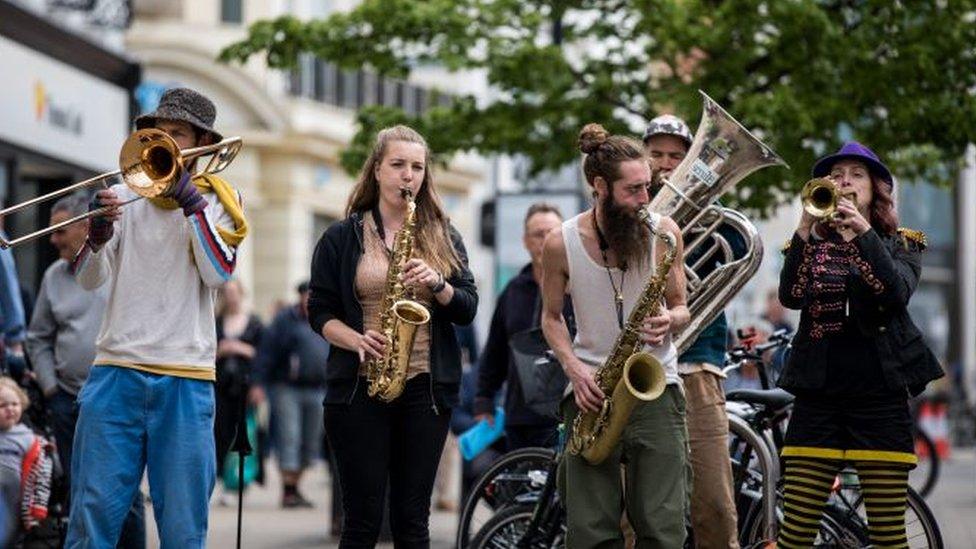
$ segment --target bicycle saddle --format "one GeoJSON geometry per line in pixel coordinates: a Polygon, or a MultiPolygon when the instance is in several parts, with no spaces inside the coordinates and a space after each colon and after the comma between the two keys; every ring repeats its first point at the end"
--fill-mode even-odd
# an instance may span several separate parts
{"type": "Polygon", "coordinates": [[[784,390],[778,389],[764,390],[742,389],[729,391],[726,395],[727,400],[732,400],[755,405],[761,405],[769,409],[778,410],[787,406],[793,402],[796,397],[784,390]]]}

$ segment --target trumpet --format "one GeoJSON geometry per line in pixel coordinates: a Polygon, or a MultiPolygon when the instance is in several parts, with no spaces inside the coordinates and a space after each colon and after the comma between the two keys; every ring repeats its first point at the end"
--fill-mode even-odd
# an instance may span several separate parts
{"type": "MultiPolygon", "coordinates": [[[[217,173],[227,167],[234,160],[242,145],[242,139],[238,137],[227,138],[215,144],[181,150],[177,143],[166,133],[157,129],[148,128],[133,132],[124,142],[120,151],[119,170],[104,173],[50,193],[23,202],[0,211],[0,219],[10,214],[73,192],[80,189],[90,187],[116,176],[121,176],[123,182],[139,197],[123,202],[123,206],[144,198],[165,196],[180,179],[192,160],[209,155],[213,155],[204,169],[200,173],[217,173]]],[[[106,213],[111,208],[103,207],[71,218],[48,227],[10,240],[0,237],[0,248],[6,249],[38,238],[80,221],[106,213]]]]}
{"type": "Polygon", "coordinates": [[[806,212],[819,219],[829,219],[834,217],[840,198],[849,198],[856,203],[857,195],[855,191],[842,191],[832,179],[824,177],[812,179],[805,184],[801,192],[801,201],[806,212]]]}

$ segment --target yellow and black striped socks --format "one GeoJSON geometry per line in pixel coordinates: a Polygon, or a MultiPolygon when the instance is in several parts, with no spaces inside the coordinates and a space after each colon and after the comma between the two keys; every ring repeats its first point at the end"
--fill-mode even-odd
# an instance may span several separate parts
{"type": "MultiPolygon", "coordinates": [[[[777,546],[781,548],[808,548],[812,546],[820,527],[821,516],[836,476],[843,466],[842,460],[805,457],[784,457],[784,520],[780,528],[777,546]]],[[[909,465],[899,463],[871,461],[854,461],[868,518],[868,527],[871,544],[875,548],[908,548],[905,521],[909,465]]]]}
{"type": "Polygon", "coordinates": [[[823,509],[830,493],[835,477],[842,467],[842,462],[838,460],[815,458],[784,457],[784,520],[780,528],[777,546],[786,549],[811,547],[819,530],[819,525],[823,509]]]}
{"type": "Polygon", "coordinates": [[[908,548],[905,520],[909,466],[904,464],[872,461],[856,461],[854,464],[857,470],[868,518],[870,540],[874,548],[908,548]]]}

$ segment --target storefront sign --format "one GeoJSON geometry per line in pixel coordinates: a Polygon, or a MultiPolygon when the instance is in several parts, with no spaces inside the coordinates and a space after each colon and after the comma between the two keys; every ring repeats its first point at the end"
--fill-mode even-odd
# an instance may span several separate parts
{"type": "Polygon", "coordinates": [[[126,90],[0,36],[0,73],[3,77],[3,83],[0,87],[0,140],[99,172],[117,169],[119,149],[129,130],[129,104],[126,90]]]}

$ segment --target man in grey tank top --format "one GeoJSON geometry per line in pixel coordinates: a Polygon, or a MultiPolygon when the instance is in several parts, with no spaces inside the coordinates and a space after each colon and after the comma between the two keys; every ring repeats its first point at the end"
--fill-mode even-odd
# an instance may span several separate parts
{"type": "MultiPolygon", "coordinates": [[[[580,133],[580,150],[585,154],[583,170],[594,196],[594,206],[550,233],[544,246],[543,301],[542,327],[547,340],[571,382],[572,394],[563,401],[562,412],[568,428],[580,409],[597,412],[605,396],[594,380],[594,374],[612,351],[613,344],[663,255],[664,247],[654,245],[650,234],[635,213],[650,202],[651,173],[640,143],[624,137],[608,135],[599,125],[589,124],[580,133]],[[561,312],[566,294],[573,298],[578,333],[572,341],[561,312]]],[[[677,242],[677,255],[667,279],[663,305],[656,315],[644,319],[639,331],[645,350],[656,356],[666,368],[668,384],[664,393],[654,401],[637,403],[611,456],[598,465],[591,465],[581,456],[567,453],[560,469],[560,491],[567,510],[567,548],[624,547],[621,519],[625,510],[636,535],[636,547],[683,547],[688,496],[688,441],[685,424],[685,401],[677,374],[677,355],[670,335],[688,324],[681,233],[670,218],[653,216],[658,230],[671,232],[677,242]],[[622,484],[620,464],[626,465],[622,484]]]]}

